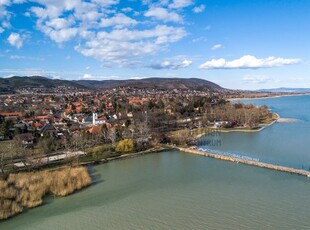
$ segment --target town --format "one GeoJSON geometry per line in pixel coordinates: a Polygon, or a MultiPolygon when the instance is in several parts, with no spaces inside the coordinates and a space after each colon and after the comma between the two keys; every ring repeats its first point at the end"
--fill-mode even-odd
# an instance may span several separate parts
{"type": "Polygon", "coordinates": [[[256,129],[259,125],[272,119],[273,115],[266,106],[258,107],[251,105],[233,104],[225,100],[223,92],[215,91],[204,91],[184,89],[167,90],[163,89],[144,89],[132,87],[118,87],[105,90],[80,90],[70,87],[61,87],[61,93],[59,88],[44,90],[35,88],[29,89],[22,89],[18,94],[4,95],[0,96],[0,119],[1,173],[23,169],[29,169],[60,162],[67,163],[69,158],[76,161],[97,161],[110,157],[132,152],[140,152],[156,147],[161,143],[179,144],[183,145],[194,141],[197,130],[205,132],[207,128],[246,129],[256,129]]]}

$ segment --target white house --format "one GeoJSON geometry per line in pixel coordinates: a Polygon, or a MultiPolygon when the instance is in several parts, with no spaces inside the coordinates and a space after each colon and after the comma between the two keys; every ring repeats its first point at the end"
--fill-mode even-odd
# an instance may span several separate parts
{"type": "Polygon", "coordinates": [[[102,117],[98,118],[98,114],[97,113],[93,113],[93,125],[97,125],[104,124],[106,122],[106,118],[104,117],[102,117]]]}

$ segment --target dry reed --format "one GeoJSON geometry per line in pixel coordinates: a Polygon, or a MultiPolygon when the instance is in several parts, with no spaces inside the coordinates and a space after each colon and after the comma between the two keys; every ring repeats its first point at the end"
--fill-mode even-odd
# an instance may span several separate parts
{"type": "Polygon", "coordinates": [[[23,208],[32,208],[42,204],[44,196],[48,195],[61,196],[66,196],[91,184],[91,180],[88,171],[85,167],[77,167],[75,168],[68,168],[52,171],[40,171],[32,173],[26,173],[10,174],[7,181],[0,180],[0,219],[6,219],[21,212],[23,208]]]}

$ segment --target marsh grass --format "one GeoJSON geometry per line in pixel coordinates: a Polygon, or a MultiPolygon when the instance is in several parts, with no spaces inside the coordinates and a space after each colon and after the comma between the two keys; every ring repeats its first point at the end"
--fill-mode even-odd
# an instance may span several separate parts
{"type": "Polygon", "coordinates": [[[6,181],[0,180],[0,219],[6,219],[21,212],[22,212],[23,208],[16,200],[18,192],[17,191],[14,187],[10,186],[6,181]]]}
{"type": "Polygon", "coordinates": [[[0,179],[0,219],[6,219],[19,213],[22,212],[23,208],[33,208],[43,204],[43,199],[46,195],[61,196],[66,196],[91,184],[91,179],[86,167],[76,167],[74,168],[67,168],[51,171],[41,171],[30,173],[26,173],[10,174],[6,181],[0,179]]]}

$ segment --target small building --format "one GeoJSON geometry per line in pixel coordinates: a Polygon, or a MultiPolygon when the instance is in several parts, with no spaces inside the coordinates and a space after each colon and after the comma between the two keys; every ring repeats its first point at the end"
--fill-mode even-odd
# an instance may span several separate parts
{"type": "Polygon", "coordinates": [[[92,122],[92,117],[84,117],[82,121],[82,123],[87,124],[91,124],[92,122]]]}
{"type": "Polygon", "coordinates": [[[107,119],[105,116],[98,117],[98,114],[97,113],[93,113],[93,123],[91,124],[96,125],[100,125],[106,123],[107,119]]]}
{"type": "Polygon", "coordinates": [[[41,128],[40,133],[40,135],[43,136],[57,136],[58,131],[57,130],[54,125],[50,124],[46,124],[41,128]]]}
{"type": "Polygon", "coordinates": [[[21,117],[22,116],[22,112],[0,112],[0,116],[7,117],[21,117]]]}
{"type": "Polygon", "coordinates": [[[34,143],[35,138],[33,136],[31,133],[23,133],[25,134],[20,134],[15,137],[19,140],[20,140],[24,147],[32,147],[34,143]]]}
{"type": "Polygon", "coordinates": [[[96,126],[94,126],[90,128],[87,132],[91,134],[100,134],[101,132],[102,126],[98,125],[96,126]]]}

